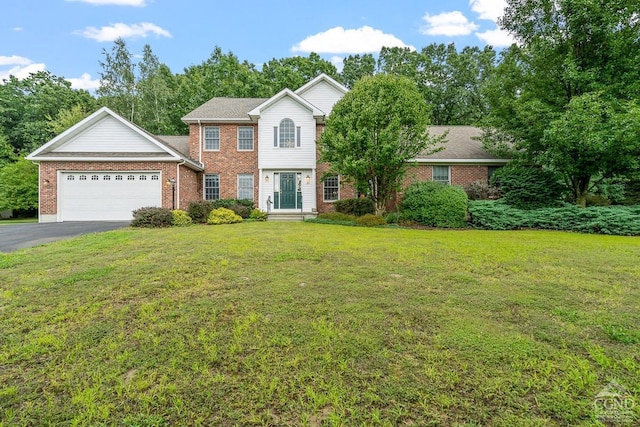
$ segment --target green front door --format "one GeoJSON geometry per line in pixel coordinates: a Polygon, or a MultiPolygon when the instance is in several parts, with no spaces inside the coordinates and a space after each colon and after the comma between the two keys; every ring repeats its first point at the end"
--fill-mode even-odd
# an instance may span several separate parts
{"type": "Polygon", "coordinates": [[[297,191],[296,184],[296,173],[280,173],[280,209],[296,209],[296,195],[297,191]]]}

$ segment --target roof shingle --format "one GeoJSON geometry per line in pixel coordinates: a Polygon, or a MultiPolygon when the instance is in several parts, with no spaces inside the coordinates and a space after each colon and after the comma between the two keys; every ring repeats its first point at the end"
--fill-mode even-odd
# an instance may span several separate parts
{"type": "Polygon", "coordinates": [[[252,110],[267,100],[267,98],[236,98],[216,97],[208,101],[199,107],[190,112],[182,118],[185,121],[203,119],[233,119],[250,120],[248,112],[252,110]]]}

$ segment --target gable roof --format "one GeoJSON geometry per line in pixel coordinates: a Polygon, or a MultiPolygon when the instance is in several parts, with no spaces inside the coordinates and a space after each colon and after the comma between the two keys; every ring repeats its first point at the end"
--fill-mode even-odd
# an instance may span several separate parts
{"type": "Polygon", "coordinates": [[[348,92],[348,88],[339,83],[335,80],[327,75],[322,73],[301,87],[296,90],[295,93],[302,96],[306,92],[321,82],[325,82],[334,87],[335,89],[344,94],[348,92]]]}
{"type": "Polygon", "coordinates": [[[241,98],[215,97],[200,106],[187,114],[181,119],[185,122],[212,121],[251,121],[251,117],[247,113],[267,100],[267,98],[241,98]]]}
{"type": "Polygon", "coordinates": [[[325,113],[300,96],[288,89],[283,89],[279,93],[268,99],[250,111],[249,114],[252,118],[258,118],[264,110],[268,109],[269,107],[286,97],[290,98],[295,102],[312,112],[313,118],[320,118],[324,117],[325,113]]]}
{"type": "Polygon", "coordinates": [[[444,143],[436,145],[436,148],[444,147],[441,151],[431,154],[426,151],[417,156],[416,161],[422,163],[474,163],[503,164],[507,163],[510,159],[501,159],[484,150],[480,138],[482,135],[482,129],[472,126],[464,126],[452,125],[450,126],[429,126],[429,134],[432,136],[439,136],[447,132],[444,143]]]}
{"type": "MultiPolygon", "coordinates": [[[[130,160],[135,161],[141,161],[145,160],[183,162],[193,169],[198,170],[203,170],[203,166],[188,157],[188,145],[185,153],[183,144],[173,141],[175,146],[151,134],[120,116],[105,106],[57,136],[27,156],[28,161],[79,161],[83,160],[90,161],[107,161],[111,159],[122,161],[130,160]],[[104,146],[98,147],[94,150],[86,148],[79,150],[67,147],[108,120],[129,135],[134,135],[148,148],[119,150],[104,146]]],[[[113,142],[120,143],[122,148],[121,141],[117,140],[113,142]]],[[[86,142],[81,146],[86,147],[86,142]]]]}

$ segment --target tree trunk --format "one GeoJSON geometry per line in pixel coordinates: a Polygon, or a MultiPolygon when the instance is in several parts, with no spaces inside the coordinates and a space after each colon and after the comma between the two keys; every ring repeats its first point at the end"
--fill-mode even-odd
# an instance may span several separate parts
{"type": "Polygon", "coordinates": [[[590,181],[590,177],[581,177],[575,180],[574,194],[575,192],[576,205],[581,208],[586,207],[586,202],[589,186],[590,181]]]}

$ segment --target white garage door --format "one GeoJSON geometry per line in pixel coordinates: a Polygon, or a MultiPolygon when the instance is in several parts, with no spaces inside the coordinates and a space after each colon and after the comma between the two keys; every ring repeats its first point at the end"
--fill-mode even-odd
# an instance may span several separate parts
{"type": "Polygon", "coordinates": [[[132,220],[132,211],[141,207],[152,206],[161,206],[162,196],[161,172],[62,172],[60,178],[59,192],[60,202],[60,221],[119,220],[132,220]]]}

